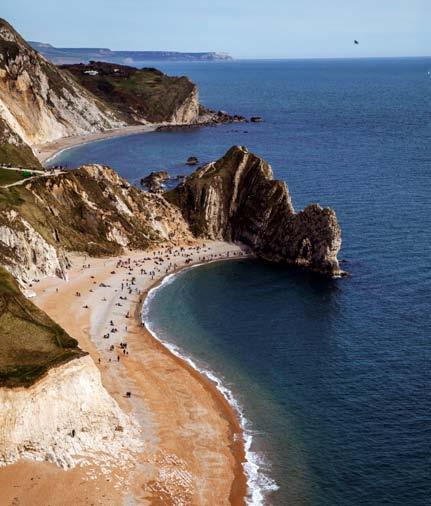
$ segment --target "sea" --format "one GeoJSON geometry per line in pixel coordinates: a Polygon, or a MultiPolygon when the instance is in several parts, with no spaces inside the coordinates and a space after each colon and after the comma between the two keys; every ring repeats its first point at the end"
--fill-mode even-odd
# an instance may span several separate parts
{"type": "Polygon", "coordinates": [[[182,63],[161,63],[158,68],[172,75],[187,75],[199,85],[201,101],[209,107],[247,116],[263,116],[263,123],[233,124],[171,132],[156,132],[96,142],[63,152],[50,162],[74,167],[87,161],[109,164],[134,184],[151,171],[166,169],[174,176],[190,173],[184,162],[192,154],[204,163],[219,158],[233,145],[244,145],[271,163],[275,177],[286,181],[296,210],[314,202],[334,208],[342,228],[341,266],[350,275],[341,279],[330,279],[250,259],[222,262],[191,268],[167,279],[150,297],[143,310],[145,319],[156,336],[215,379],[241,415],[247,439],[249,485],[249,504],[292,506],[425,506],[431,504],[431,82],[431,58],[386,59],[282,60],[182,63]]]}

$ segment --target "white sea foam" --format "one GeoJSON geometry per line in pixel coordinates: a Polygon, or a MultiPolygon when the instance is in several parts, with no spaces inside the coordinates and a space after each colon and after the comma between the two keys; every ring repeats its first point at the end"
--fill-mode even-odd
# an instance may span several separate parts
{"type": "MultiPolygon", "coordinates": [[[[238,416],[244,437],[245,459],[243,466],[247,478],[248,494],[246,500],[248,505],[253,506],[264,506],[267,495],[279,488],[275,481],[263,471],[268,465],[263,455],[258,452],[252,450],[253,436],[253,432],[250,421],[246,418],[243,408],[235,398],[232,391],[224,384],[220,378],[209,369],[198,366],[195,361],[176,345],[160,338],[156,332],[149,318],[149,310],[151,302],[154,298],[157,292],[174,281],[179,273],[173,273],[165,277],[159,285],[149,290],[147,297],[143,305],[142,312],[142,320],[155,339],[159,341],[175,355],[188,363],[188,364],[215,384],[218,389],[234,409],[238,416]]],[[[187,269],[188,270],[204,264],[195,264],[187,269]]]]}

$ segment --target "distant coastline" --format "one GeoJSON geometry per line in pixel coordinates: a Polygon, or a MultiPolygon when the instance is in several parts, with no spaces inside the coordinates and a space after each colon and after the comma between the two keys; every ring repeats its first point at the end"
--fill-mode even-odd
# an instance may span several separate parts
{"type": "Polygon", "coordinates": [[[167,51],[114,51],[108,48],[73,48],[55,47],[50,44],[36,41],[28,41],[29,44],[46,58],[55,64],[87,63],[92,60],[101,60],[112,63],[129,65],[134,64],[152,64],[156,62],[177,62],[228,61],[233,59],[229,54],[222,52],[189,52],[167,51]]]}

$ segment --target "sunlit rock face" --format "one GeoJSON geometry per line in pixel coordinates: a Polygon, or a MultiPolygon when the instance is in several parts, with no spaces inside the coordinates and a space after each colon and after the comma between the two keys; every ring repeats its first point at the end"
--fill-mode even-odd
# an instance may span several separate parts
{"type": "Polygon", "coordinates": [[[234,146],[220,160],[206,165],[191,175],[176,189],[166,194],[166,198],[180,207],[185,218],[189,223],[191,229],[197,236],[243,243],[251,248],[256,255],[271,261],[288,263],[333,276],[341,274],[337,257],[341,244],[341,230],[334,211],[328,208],[322,208],[317,204],[312,204],[297,214],[292,205],[287,186],[284,182],[274,180],[271,167],[265,160],[251,153],[244,147],[234,146]]]}
{"type": "Polygon", "coordinates": [[[101,131],[123,126],[125,124],[119,117],[116,111],[100,101],[76,82],[70,74],[61,71],[29,46],[15,30],[5,20],[0,20],[0,117],[23,141],[31,146],[55,140],[63,137],[101,131]]]}
{"type": "Polygon", "coordinates": [[[121,410],[102,385],[99,371],[89,356],[73,360],[49,370],[45,376],[29,387],[9,388],[0,388],[0,466],[10,464],[22,458],[50,462],[67,469],[73,467],[81,462],[100,462],[108,467],[119,468],[131,462],[134,457],[133,453],[142,449],[142,438],[138,424],[121,410]]]}

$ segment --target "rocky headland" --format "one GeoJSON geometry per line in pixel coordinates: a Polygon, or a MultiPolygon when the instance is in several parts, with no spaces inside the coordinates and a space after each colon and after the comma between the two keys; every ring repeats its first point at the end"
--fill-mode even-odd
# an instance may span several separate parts
{"type": "Polygon", "coordinates": [[[222,52],[187,52],[165,51],[115,51],[108,48],[61,48],[55,47],[48,43],[29,41],[29,44],[51,62],[57,64],[67,64],[88,63],[91,61],[101,60],[115,64],[131,64],[141,62],[148,62],[173,61],[177,62],[202,61],[227,61],[232,60],[231,56],[222,52]]]}
{"type": "Polygon", "coordinates": [[[194,234],[198,237],[236,242],[247,245],[258,256],[267,260],[295,265],[332,276],[337,276],[341,274],[337,257],[341,244],[341,230],[333,210],[314,203],[297,214],[293,207],[287,186],[284,182],[274,180],[271,167],[266,161],[250,152],[244,147],[234,146],[220,160],[205,165],[188,177],[175,189],[165,194],[167,200],[178,206],[194,234]]]}

